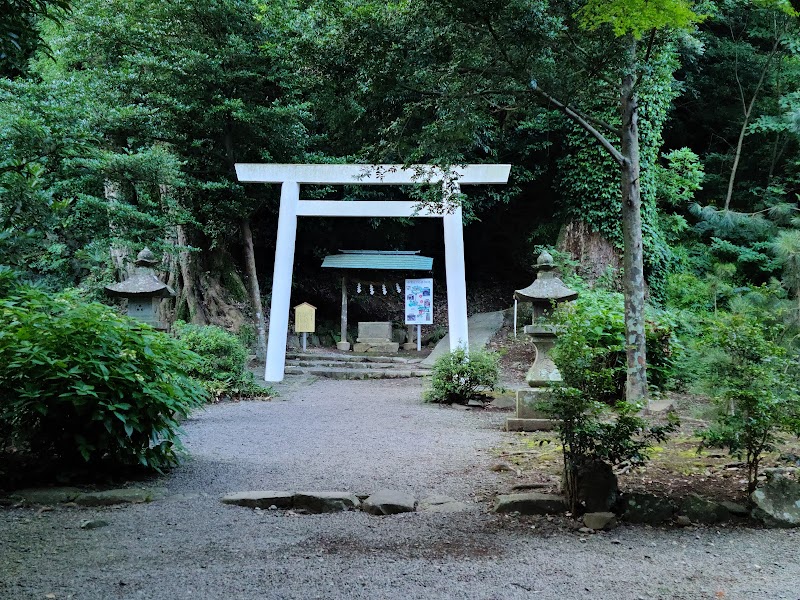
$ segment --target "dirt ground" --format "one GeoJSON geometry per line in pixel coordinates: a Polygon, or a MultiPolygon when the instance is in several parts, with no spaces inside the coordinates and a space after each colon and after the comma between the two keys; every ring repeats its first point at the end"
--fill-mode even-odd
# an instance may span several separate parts
{"type": "MultiPolygon", "coordinates": [[[[681,423],[679,430],[664,443],[652,448],[650,461],[644,466],[617,469],[621,491],[647,492],[679,499],[693,493],[717,501],[728,500],[746,504],[747,469],[741,459],[719,449],[700,449],[700,439],[697,433],[709,424],[705,417],[712,414],[714,408],[707,397],[685,393],[669,392],[662,398],[672,403],[681,423]]],[[[496,452],[497,458],[509,464],[519,475],[519,484],[536,483],[548,483],[554,490],[558,487],[562,464],[561,449],[555,432],[514,433],[496,452]]],[[[515,339],[511,328],[507,323],[490,342],[490,348],[500,353],[501,383],[511,394],[514,389],[525,387],[525,374],[535,359],[535,346],[527,336],[520,335],[515,339]]],[[[800,466],[800,440],[788,439],[778,450],[765,456],[762,467],[800,466]]],[[[656,421],[663,420],[663,415],[654,417],[656,421]]]]}

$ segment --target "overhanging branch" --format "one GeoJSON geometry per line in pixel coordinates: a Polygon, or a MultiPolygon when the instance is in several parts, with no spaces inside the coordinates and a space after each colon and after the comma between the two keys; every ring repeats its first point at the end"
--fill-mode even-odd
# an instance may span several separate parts
{"type": "MultiPolygon", "coordinates": [[[[626,160],[623,156],[603,134],[592,125],[592,119],[588,118],[552,96],[537,86],[533,84],[530,87],[533,92],[541,98],[571,119],[592,135],[620,166],[625,166],[626,160]]],[[[602,122],[604,127],[614,131],[608,124],[602,122]]]]}

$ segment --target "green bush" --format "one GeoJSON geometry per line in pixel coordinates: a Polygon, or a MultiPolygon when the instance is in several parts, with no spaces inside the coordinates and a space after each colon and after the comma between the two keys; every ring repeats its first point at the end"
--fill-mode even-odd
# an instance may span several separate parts
{"type": "Polygon", "coordinates": [[[425,394],[426,401],[430,402],[450,404],[454,403],[465,404],[472,398],[476,397],[482,390],[489,391],[495,389],[498,380],[499,366],[499,358],[496,354],[482,351],[470,351],[468,355],[464,349],[460,348],[438,358],[435,362],[432,370],[431,387],[425,394]]]}
{"type": "Polygon", "coordinates": [[[575,388],[554,386],[539,407],[555,421],[562,448],[564,468],[564,482],[562,486],[574,512],[579,509],[581,483],[580,479],[585,467],[591,467],[596,463],[604,463],[610,473],[610,467],[621,463],[642,464],[649,459],[648,451],[654,443],[663,442],[669,434],[677,430],[678,422],[671,413],[667,424],[653,425],[638,415],[641,405],[620,401],[611,409],[604,403],[594,400],[585,393],[575,388]]]}
{"type": "Polygon", "coordinates": [[[199,359],[172,338],[120,315],[106,305],[83,302],[78,294],[69,292],[53,296],[36,289],[18,286],[0,301],[0,422],[4,423],[5,441],[44,459],[73,463],[82,460],[92,464],[105,463],[126,465],[139,464],[158,470],[173,464],[180,449],[178,421],[205,400],[204,391],[188,376],[187,372],[199,359]]]}
{"type": "MultiPolygon", "coordinates": [[[[624,297],[618,293],[597,289],[584,291],[575,302],[560,305],[553,315],[553,320],[560,332],[551,356],[561,374],[565,385],[576,388],[593,400],[613,404],[624,397],[627,368],[625,348],[624,297]]],[[[646,315],[646,327],[648,378],[649,385],[658,389],[666,387],[675,374],[676,358],[680,349],[674,334],[674,325],[669,313],[648,308],[646,315]]]]}
{"type": "Polygon", "coordinates": [[[191,376],[197,379],[215,401],[225,397],[239,397],[251,395],[270,395],[268,390],[257,385],[252,374],[246,368],[248,354],[246,348],[239,338],[219,327],[211,325],[195,325],[177,321],[173,328],[176,335],[187,348],[200,356],[201,360],[194,365],[190,372],[191,376]]]}
{"type": "Polygon", "coordinates": [[[756,486],[760,464],[765,452],[774,451],[782,433],[800,436],[800,392],[797,386],[797,362],[786,357],[785,349],[774,342],[779,333],[777,329],[755,319],[741,314],[720,314],[709,327],[703,342],[708,354],[709,380],[719,411],[716,421],[707,429],[700,432],[703,447],[727,448],[732,455],[745,459],[748,469],[748,491],[752,492],[756,486]]]}

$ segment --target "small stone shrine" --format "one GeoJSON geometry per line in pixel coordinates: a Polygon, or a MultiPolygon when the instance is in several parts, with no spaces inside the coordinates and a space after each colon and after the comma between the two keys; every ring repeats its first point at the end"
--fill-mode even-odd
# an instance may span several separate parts
{"type": "Polygon", "coordinates": [[[399,343],[392,341],[392,322],[358,322],[358,337],[353,349],[357,353],[397,353],[399,349],[399,343]]]}
{"type": "Polygon", "coordinates": [[[574,300],[579,294],[565,285],[555,274],[552,255],[545,251],[537,259],[537,278],[531,285],[514,293],[515,302],[528,302],[532,304],[533,310],[532,324],[524,326],[524,332],[531,336],[536,350],[536,356],[533,364],[526,374],[526,381],[532,390],[517,390],[516,407],[516,418],[507,420],[507,430],[527,431],[541,429],[551,429],[553,424],[536,407],[551,384],[561,382],[561,376],[550,356],[557,335],[554,327],[545,322],[554,304],[574,300]]]}
{"type": "Polygon", "coordinates": [[[158,319],[158,308],[162,299],[176,296],[173,289],[158,279],[154,269],[158,262],[153,254],[148,248],[144,248],[136,257],[134,274],[124,281],[105,287],[105,291],[108,296],[125,298],[128,300],[127,315],[160,330],[166,330],[167,326],[158,319]]]}

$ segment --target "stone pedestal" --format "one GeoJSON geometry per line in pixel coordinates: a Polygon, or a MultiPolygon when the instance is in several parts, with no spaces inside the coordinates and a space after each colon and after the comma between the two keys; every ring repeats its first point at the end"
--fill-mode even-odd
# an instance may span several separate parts
{"type": "Polygon", "coordinates": [[[350,342],[344,341],[342,342],[337,342],[336,346],[338,350],[343,351],[349,351],[351,346],[350,342]]]}
{"type": "Polygon", "coordinates": [[[555,427],[555,423],[549,416],[536,407],[546,400],[551,391],[552,384],[557,384],[562,381],[560,373],[550,357],[550,353],[555,343],[555,332],[551,326],[527,325],[524,329],[526,334],[531,335],[536,348],[536,357],[526,376],[526,381],[531,389],[517,390],[516,395],[516,412],[515,417],[506,419],[506,431],[528,431],[551,430],[555,427]]]}
{"type": "Polygon", "coordinates": [[[417,333],[415,325],[407,325],[407,341],[402,346],[403,350],[412,351],[417,350],[417,333]]]}
{"type": "Polygon", "coordinates": [[[397,353],[399,349],[399,343],[392,341],[392,326],[391,322],[359,322],[358,327],[358,338],[353,348],[355,353],[397,353]]]}
{"type": "Polygon", "coordinates": [[[524,330],[531,338],[536,348],[536,358],[526,375],[526,381],[530,387],[545,387],[553,383],[560,383],[562,379],[560,373],[550,357],[550,352],[555,344],[556,335],[553,327],[534,325],[525,325],[524,330]]]}

